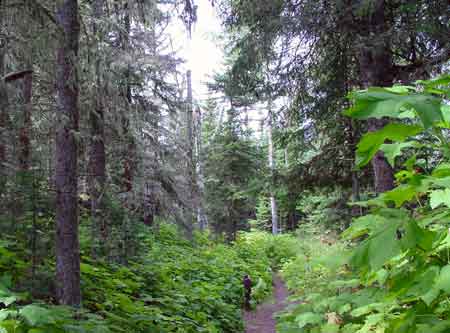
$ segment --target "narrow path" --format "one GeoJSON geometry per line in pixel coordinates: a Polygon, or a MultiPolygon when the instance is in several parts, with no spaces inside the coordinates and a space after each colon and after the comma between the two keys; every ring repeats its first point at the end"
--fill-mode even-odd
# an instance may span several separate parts
{"type": "Polygon", "coordinates": [[[273,300],[269,301],[258,306],[256,311],[245,312],[244,317],[246,333],[274,333],[276,332],[275,328],[276,322],[274,318],[275,313],[284,309],[286,305],[286,299],[288,296],[288,291],[283,281],[278,275],[274,275],[273,280],[274,287],[273,288],[273,300]]]}

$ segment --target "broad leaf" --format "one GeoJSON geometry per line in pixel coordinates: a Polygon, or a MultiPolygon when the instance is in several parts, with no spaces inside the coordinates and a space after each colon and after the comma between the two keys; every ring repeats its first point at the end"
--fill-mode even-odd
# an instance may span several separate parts
{"type": "Polygon", "coordinates": [[[36,305],[32,304],[26,306],[19,310],[20,315],[22,315],[29,323],[29,324],[34,326],[39,325],[46,324],[50,324],[55,322],[55,320],[52,315],[51,311],[43,307],[36,305]]]}
{"type": "Polygon", "coordinates": [[[430,193],[430,206],[433,210],[442,204],[450,208],[450,189],[447,188],[443,190],[435,190],[430,193]]]}
{"type": "Polygon", "coordinates": [[[378,131],[365,134],[357,146],[356,157],[356,167],[360,168],[367,164],[373,157],[385,142],[387,140],[402,142],[408,137],[416,135],[423,130],[420,126],[400,124],[401,123],[392,123],[387,125],[382,129],[378,131]]]}
{"type": "Polygon", "coordinates": [[[380,149],[383,151],[384,155],[389,163],[392,167],[395,167],[395,158],[399,156],[401,156],[403,148],[404,149],[413,147],[417,147],[419,145],[415,142],[400,142],[402,143],[386,144],[381,145],[380,149]]]}
{"type": "Polygon", "coordinates": [[[414,198],[417,192],[415,187],[410,185],[400,185],[392,190],[384,193],[380,196],[382,199],[388,202],[390,201],[394,202],[396,207],[401,207],[405,202],[409,201],[414,198]]]}

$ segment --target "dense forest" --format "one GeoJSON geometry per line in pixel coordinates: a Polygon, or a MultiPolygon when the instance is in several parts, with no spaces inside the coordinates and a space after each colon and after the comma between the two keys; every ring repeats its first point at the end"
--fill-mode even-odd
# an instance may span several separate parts
{"type": "MultiPolygon", "coordinates": [[[[0,333],[240,332],[321,333],[450,333],[450,2],[441,0],[0,0],[0,313],[0,333]],[[183,50],[176,46],[174,31],[179,29],[188,41],[200,21],[211,19],[199,15],[201,6],[212,6],[223,32],[213,38],[223,53],[223,62],[204,84],[207,95],[199,95],[183,50]]],[[[206,60],[209,50],[199,48],[194,56],[206,60]]]]}

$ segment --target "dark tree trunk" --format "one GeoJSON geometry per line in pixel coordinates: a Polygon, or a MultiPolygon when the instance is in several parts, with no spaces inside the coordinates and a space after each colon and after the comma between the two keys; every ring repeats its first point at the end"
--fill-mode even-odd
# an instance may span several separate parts
{"type": "MultiPolygon", "coordinates": [[[[128,64],[125,74],[125,84],[126,108],[126,112],[122,116],[122,127],[124,139],[126,142],[126,149],[123,164],[123,178],[124,192],[130,192],[133,190],[134,170],[134,159],[135,145],[133,136],[130,130],[130,120],[129,122],[130,109],[132,102],[132,94],[130,82],[131,70],[130,64],[128,64]]],[[[127,1],[124,5],[124,32],[122,35],[122,47],[125,52],[130,51],[130,44],[131,22],[130,11],[127,1]]]]}
{"type": "MultiPolygon", "coordinates": [[[[353,156],[354,155],[353,153],[356,147],[357,141],[357,130],[354,123],[351,119],[347,119],[345,124],[346,128],[346,140],[349,147],[353,156]]],[[[360,183],[358,173],[359,172],[352,167],[355,163],[354,156],[352,160],[351,170],[352,168],[351,175],[352,186],[351,201],[356,202],[360,201],[360,183]]],[[[357,216],[361,215],[361,206],[354,205],[351,209],[352,216],[357,216]]]]}
{"type": "Polygon", "coordinates": [[[25,74],[23,81],[23,86],[24,110],[24,116],[23,125],[20,132],[20,137],[19,164],[21,171],[28,171],[30,167],[31,163],[31,154],[30,137],[32,124],[31,120],[32,110],[33,105],[32,104],[32,72],[25,74]]]}
{"type": "Polygon", "coordinates": [[[6,165],[5,165],[7,157],[7,143],[8,121],[9,117],[8,110],[9,105],[6,85],[2,80],[0,83],[0,185],[2,190],[4,189],[4,185],[6,182],[6,165]]]}
{"type": "MultiPolygon", "coordinates": [[[[363,82],[366,87],[373,86],[384,87],[393,85],[393,62],[388,31],[389,28],[386,23],[385,10],[385,0],[374,0],[372,3],[372,9],[368,15],[363,18],[363,23],[361,27],[361,48],[359,54],[359,60],[360,70],[363,82]]],[[[381,152],[378,152],[372,160],[372,165],[374,173],[374,188],[377,193],[388,191],[394,187],[394,180],[393,171],[381,152]]],[[[376,131],[382,128],[386,124],[386,120],[369,119],[369,131],[376,131]]]]}
{"type": "MultiPolygon", "coordinates": [[[[104,247],[108,243],[107,239],[109,233],[104,215],[105,205],[104,206],[106,175],[106,159],[105,146],[104,123],[104,112],[103,95],[101,75],[101,65],[102,67],[99,44],[96,45],[97,57],[95,64],[95,72],[96,82],[94,108],[90,114],[90,121],[91,139],[89,153],[89,189],[91,201],[92,232],[93,244],[92,252],[95,256],[97,251],[101,249],[102,255],[105,255],[104,247]]],[[[94,18],[99,19],[103,17],[104,0],[95,0],[93,6],[94,18]]],[[[95,21],[93,27],[93,32],[96,38],[100,43],[103,39],[103,35],[102,30],[95,21]]]]}
{"type": "MultiPolygon", "coordinates": [[[[371,161],[374,175],[374,187],[376,193],[380,193],[388,191],[394,188],[394,173],[392,168],[385,158],[383,152],[378,152],[371,161]]],[[[369,131],[376,131],[382,128],[386,125],[386,121],[382,120],[373,119],[369,121],[369,131]]]]}
{"type": "MultiPolygon", "coordinates": [[[[1,191],[4,191],[4,186],[6,182],[6,166],[5,166],[7,155],[7,128],[9,117],[8,109],[9,107],[7,90],[5,81],[0,79],[0,183],[1,191]]],[[[2,78],[5,73],[6,40],[5,38],[0,36],[0,78],[2,78]]],[[[0,27],[3,23],[4,11],[4,5],[2,0],[0,0],[0,27]]]]}
{"type": "Polygon", "coordinates": [[[78,230],[77,169],[77,146],[76,133],[78,129],[78,85],[77,66],[80,28],[78,18],[78,0],[58,0],[56,18],[60,29],[58,41],[56,77],[57,101],[57,108],[58,120],[56,138],[56,174],[55,178],[56,188],[56,286],[57,298],[60,304],[77,306],[81,303],[80,280],[80,262],[78,230]]]}

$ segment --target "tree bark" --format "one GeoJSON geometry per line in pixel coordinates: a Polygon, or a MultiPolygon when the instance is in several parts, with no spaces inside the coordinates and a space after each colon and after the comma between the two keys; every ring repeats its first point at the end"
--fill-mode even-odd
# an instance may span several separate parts
{"type": "MultiPolygon", "coordinates": [[[[364,23],[361,29],[362,45],[359,51],[359,65],[363,83],[365,87],[374,86],[384,87],[393,85],[393,62],[392,53],[390,49],[389,35],[385,15],[385,0],[376,0],[371,2],[373,6],[370,13],[363,17],[364,23]]],[[[371,162],[374,174],[374,188],[377,193],[388,191],[394,187],[394,178],[393,171],[381,152],[378,152],[371,162]]],[[[369,119],[369,131],[377,131],[384,127],[387,120],[369,119]]]]}
{"type": "Polygon", "coordinates": [[[27,171],[30,169],[31,161],[31,149],[30,142],[31,129],[32,125],[31,118],[33,105],[32,104],[32,71],[24,75],[23,82],[23,87],[24,109],[24,118],[22,127],[20,133],[19,166],[22,171],[27,171]]]}
{"type": "Polygon", "coordinates": [[[56,138],[56,174],[55,178],[56,188],[56,292],[59,303],[65,305],[79,306],[81,302],[80,281],[80,261],[78,231],[77,168],[77,144],[76,133],[78,129],[79,114],[78,109],[78,93],[79,95],[77,68],[80,28],[78,18],[78,0],[58,0],[56,18],[60,29],[58,41],[56,77],[57,105],[58,120],[56,138]]]}
{"type": "MultiPolygon", "coordinates": [[[[0,80],[0,183],[1,191],[4,191],[4,187],[6,183],[6,165],[5,165],[7,157],[7,143],[9,115],[8,111],[9,107],[8,97],[6,84],[4,80],[0,80]]],[[[7,45],[6,39],[0,38],[0,78],[4,77],[5,71],[5,60],[7,45]]],[[[2,26],[4,15],[5,17],[4,8],[4,2],[0,0],[0,26],[2,26]]]]}
{"type": "MultiPolygon", "coordinates": [[[[104,252],[104,248],[108,241],[108,229],[104,215],[105,205],[106,164],[105,140],[104,127],[104,111],[103,94],[101,74],[102,65],[99,45],[103,39],[103,34],[102,30],[94,20],[93,27],[93,32],[96,42],[97,57],[95,61],[95,74],[96,80],[94,108],[90,113],[90,132],[89,167],[89,191],[91,202],[92,234],[93,241],[92,248],[92,252],[95,256],[97,251],[104,252]]],[[[104,11],[104,0],[95,0],[93,4],[93,10],[94,18],[99,19],[103,17],[104,11]]]]}
{"type": "Polygon", "coordinates": [[[272,221],[272,234],[277,235],[279,230],[277,205],[275,197],[274,187],[273,180],[275,168],[274,152],[273,143],[272,132],[273,126],[272,107],[272,103],[270,100],[268,103],[268,155],[269,167],[271,175],[270,194],[271,211],[272,221]]]}
{"type": "MultiPolygon", "coordinates": [[[[125,112],[122,116],[122,127],[126,150],[125,153],[123,165],[123,178],[124,192],[127,193],[132,192],[133,188],[134,174],[134,166],[135,145],[133,136],[130,130],[130,119],[129,121],[130,110],[132,103],[132,93],[130,81],[131,71],[131,66],[128,62],[125,74],[125,87],[124,91],[126,99],[125,112]]],[[[128,1],[124,5],[124,18],[123,22],[124,26],[124,33],[122,33],[122,47],[125,52],[130,52],[131,15],[128,1]]]]}

